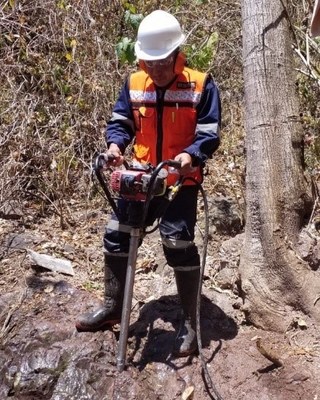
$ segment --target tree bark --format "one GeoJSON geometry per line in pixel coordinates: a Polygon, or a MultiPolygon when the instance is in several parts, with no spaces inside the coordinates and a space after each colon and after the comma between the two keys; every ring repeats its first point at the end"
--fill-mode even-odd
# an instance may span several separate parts
{"type": "Polygon", "coordinates": [[[283,331],[292,323],[292,318],[308,315],[320,320],[319,302],[314,301],[320,292],[319,273],[312,271],[308,264],[300,258],[297,248],[299,235],[310,209],[310,198],[307,193],[308,189],[303,170],[303,134],[299,116],[299,107],[298,96],[295,89],[295,74],[291,44],[290,25],[286,8],[286,1],[276,0],[242,0],[243,44],[244,77],[245,87],[245,118],[247,159],[246,188],[247,213],[245,233],[245,242],[240,263],[240,269],[245,311],[249,320],[255,325],[265,329],[283,331]]]}

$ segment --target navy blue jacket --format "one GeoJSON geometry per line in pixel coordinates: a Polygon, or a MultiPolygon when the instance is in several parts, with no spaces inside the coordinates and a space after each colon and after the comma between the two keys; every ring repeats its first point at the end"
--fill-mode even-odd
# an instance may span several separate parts
{"type": "MultiPolygon", "coordinates": [[[[208,158],[211,158],[213,153],[218,147],[220,143],[221,111],[221,105],[220,96],[218,88],[210,75],[208,75],[200,101],[196,108],[197,114],[197,123],[195,139],[191,145],[187,147],[184,151],[191,155],[193,159],[193,165],[203,165],[208,158]]],[[[120,149],[123,153],[128,145],[131,143],[135,136],[135,128],[132,110],[130,102],[129,87],[129,79],[127,79],[115,104],[111,118],[107,124],[105,135],[107,146],[112,143],[117,144],[120,149]]],[[[162,88],[158,90],[166,90],[162,88]]]]}

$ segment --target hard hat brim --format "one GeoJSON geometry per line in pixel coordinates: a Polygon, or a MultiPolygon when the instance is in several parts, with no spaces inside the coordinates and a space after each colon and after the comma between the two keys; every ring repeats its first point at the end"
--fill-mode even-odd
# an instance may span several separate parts
{"type": "Polygon", "coordinates": [[[148,61],[165,59],[167,57],[175,50],[184,42],[186,37],[182,33],[180,39],[167,51],[162,50],[164,49],[143,49],[142,50],[140,41],[135,42],[135,53],[138,59],[144,60],[148,61]]]}

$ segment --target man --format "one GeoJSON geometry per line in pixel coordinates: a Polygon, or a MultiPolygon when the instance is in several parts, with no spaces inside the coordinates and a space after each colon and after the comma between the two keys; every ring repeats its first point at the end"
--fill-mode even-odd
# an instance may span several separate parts
{"type": "Polygon", "coordinates": [[[310,32],[312,37],[320,36],[320,4],[319,0],[316,0],[315,3],[312,17],[311,21],[310,32]]]}
{"type": "MultiPolygon", "coordinates": [[[[205,162],[219,146],[220,114],[220,101],[218,89],[210,76],[186,67],[184,54],[180,52],[179,47],[184,41],[185,37],[176,18],[165,11],[156,10],[143,19],[139,27],[135,51],[140,64],[141,70],[132,74],[126,82],[115,105],[111,119],[108,123],[106,131],[107,156],[113,166],[122,165],[125,148],[134,140],[133,150],[135,160],[144,163],[150,163],[155,166],[163,160],[172,159],[181,162],[180,174],[194,179],[186,181],[162,217],[159,227],[165,256],[168,263],[173,268],[183,313],[180,330],[175,341],[173,352],[176,356],[187,356],[197,350],[196,329],[196,302],[200,276],[200,259],[197,248],[194,243],[194,230],[196,218],[198,186],[193,181],[202,182],[202,168],[205,162]]],[[[79,331],[94,331],[120,322],[128,257],[130,227],[126,223],[125,217],[120,222],[113,216],[108,224],[104,238],[105,256],[105,304],[94,312],[81,316],[76,324],[79,331]]]]}

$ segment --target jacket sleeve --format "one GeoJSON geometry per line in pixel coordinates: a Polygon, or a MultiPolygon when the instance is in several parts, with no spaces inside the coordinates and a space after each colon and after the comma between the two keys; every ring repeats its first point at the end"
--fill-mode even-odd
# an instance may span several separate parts
{"type": "Polygon", "coordinates": [[[191,155],[193,159],[193,165],[203,165],[207,159],[212,157],[212,155],[219,146],[220,142],[221,112],[221,104],[219,90],[210,75],[206,79],[204,90],[197,108],[197,122],[195,132],[195,139],[191,145],[184,149],[184,151],[191,155]]]}
{"type": "Polygon", "coordinates": [[[127,79],[121,90],[118,98],[114,106],[111,118],[108,122],[105,132],[105,137],[108,148],[111,143],[117,144],[121,151],[124,152],[126,148],[132,140],[135,134],[135,130],[132,110],[130,102],[129,93],[129,83],[127,79]]]}

